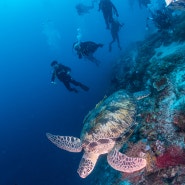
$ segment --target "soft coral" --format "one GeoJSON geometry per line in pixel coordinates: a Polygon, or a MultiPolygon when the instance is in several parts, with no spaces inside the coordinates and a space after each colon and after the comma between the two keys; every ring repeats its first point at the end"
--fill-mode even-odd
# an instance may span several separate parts
{"type": "Polygon", "coordinates": [[[163,168],[171,166],[181,165],[181,164],[185,165],[185,153],[182,148],[181,148],[177,146],[172,146],[168,148],[162,155],[157,157],[156,160],[156,164],[159,168],[163,168]]]}

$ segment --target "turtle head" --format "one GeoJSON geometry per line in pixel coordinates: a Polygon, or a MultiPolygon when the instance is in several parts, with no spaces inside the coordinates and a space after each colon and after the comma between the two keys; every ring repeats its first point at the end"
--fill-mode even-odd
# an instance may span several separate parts
{"type": "Polygon", "coordinates": [[[88,159],[86,159],[82,158],[78,169],[77,171],[79,175],[81,178],[85,178],[90,174],[94,167],[94,164],[88,159]]]}
{"type": "Polygon", "coordinates": [[[77,171],[80,177],[82,178],[86,178],[92,171],[93,170],[99,155],[95,154],[85,153],[84,154],[80,162],[79,167],[77,171]]]}

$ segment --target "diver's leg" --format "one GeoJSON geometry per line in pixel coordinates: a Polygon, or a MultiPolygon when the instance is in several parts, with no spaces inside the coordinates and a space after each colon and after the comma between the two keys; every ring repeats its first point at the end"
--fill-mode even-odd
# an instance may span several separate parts
{"type": "Polygon", "coordinates": [[[112,10],[110,13],[109,11],[108,19],[109,23],[112,23],[113,19],[112,10]]]}
{"type": "Polygon", "coordinates": [[[113,39],[109,44],[109,52],[113,51],[112,50],[112,44],[115,42],[116,38],[115,40],[115,36],[112,32],[112,39],[113,39]]]}
{"type": "Polygon", "coordinates": [[[116,38],[119,50],[120,49],[121,50],[122,49],[120,45],[120,42],[118,34],[117,33],[116,38]]]}
{"type": "Polygon", "coordinates": [[[94,63],[98,66],[99,66],[101,62],[95,58],[92,54],[91,54],[87,56],[87,59],[94,63]]]}
{"type": "Polygon", "coordinates": [[[115,41],[111,41],[109,44],[109,52],[113,51],[112,50],[112,43],[115,41]]]}
{"type": "Polygon", "coordinates": [[[74,85],[76,86],[80,86],[84,91],[88,91],[89,89],[90,88],[81,83],[73,79],[72,78],[70,82],[74,85]]]}
{"type": "Polygon", "coordinates": [[[78,93],[77,89],[73,88],[70,86],[70,82],[68,81],[63,81],[64,84],[66,88],[70,91],[75,91],[73,92],[78,93]]]}
{"type": "Polygon", "coordinates": [[[109,24],[109,18],[107,14],[105,13],[103,13],[104,18],[106,26],[106,29],[110,29],[109,24]]]}

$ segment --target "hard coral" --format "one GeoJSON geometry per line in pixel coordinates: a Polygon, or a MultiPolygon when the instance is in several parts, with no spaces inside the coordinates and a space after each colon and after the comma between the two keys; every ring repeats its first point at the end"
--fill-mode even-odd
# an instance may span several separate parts
{"type": "Polygon", "coordinates": [[[132,173],[122,173],[122,179],[125,181],[126,180],[130,182],[135,185],[138,184],[136,185],[140,184],[143,184],[145,180],[144,177],[144,172],[142,171],[141,173],[140,171],[138,172],[139,171],[132,173]]]}
{"type": "Polygon", "coordinates": [[[140,157],[140,153],[141,153],[145,152],[146,148],[146,143],[145,143],[141,141],[138,142],[134,144],[133,143],[129,143],[129,147],[128,145],[129,148],[127,152],[125,153],[129,156],[138,157],[140,157]]]}
{"type": "Polygon", "coordinates": [[[157,141],[153,142],[152,148],[156,155],[159,156],[163,154],[165,150],[165,146],[164,142],[163,142],[159,140],[155,140],[157,141]]]}
{"type": "Polygon", "coordinates": [[[153,87],[157,89],[157,91],[161,91],[162,90],[167,86],[168,86],[168,78],[166,76],[162,76],[164,77],[161,77],[158,79],[153,83],[153,87]]]}
{"type": "Polygon", "coordinates": [[[183,111],[178,111],[174,113],[173,122],[174,124],[182,130],[185,131],[185,112],[183,111]]]}
{"type": "Polygon", "coordinates": [[[163,155],[157,157],[156,159],[156,163],[157,167],[161,168],[165,168],[171,166],[181,165],[185,165],[185,152],[182,150],[183,149],[177,146],[172,146],[170,147],[169,147],[163,155]]]}
{"type": "Polygon", "coordinates": [[[185,14],[182,14],[181,18],[180,16],[177,22],[176,23],[176,24],[173,35],[173,40],[176,41],[184,41],[185,39],[185,32],[184,28],[185,26],[185,14]]]}

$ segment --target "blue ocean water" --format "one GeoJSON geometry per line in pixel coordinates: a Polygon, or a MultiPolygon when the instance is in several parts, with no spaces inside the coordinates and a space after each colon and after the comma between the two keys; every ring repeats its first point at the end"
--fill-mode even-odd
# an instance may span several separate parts
{"type": "MultiPolygon", "coordinates": [[[[105,29],[105,24],[103,18],[102,13],[98,11],[98,3],[95,4],[95,8],[88,14],[80,17],[75,10],[75,5],[80,2],[88,4],[92,1],[69,0],[71,1],[57,0],[0,0],[0,87],[1,85],[0,109],[0,185],[56,185],[60,184],[69,185],[85,185],[93,181],[90,176],[86,179],[81,179],[76,172],[82,153],[75,154],[60,150],[48,141],[45,135],[46,131],[54,134],[69,135],[79,137],[82,126],[83,119],[88,112],[101,100],[108,91],[110,87],[111,71],[114,63],[119,57],[122,54],[114,43],[112,53],[108,53],[108,43],[112,40],[109,31],[105,29]],[[72,69],[72,77],[90,87],[90,92],[85,92],[81,91],[77,94],[68,92],[63,85],[58,80],[56,85],[50,84],[51,72],[50,64],[52,60],[57,60],[72,69]],[[84,60],[79,60],[72,48],[72,44],[76,41],[77,33],[77,29],[80,29],[83,41],[90,40],[104,44],[103,48],[98,50],[95,55],[101,62],[99,67],[88,61],[84,60]]],[[[120,38],[123,49],[132,42],[143,39],[145,35],[145,25],[146,11],[140,9],[136,2],[132,9],[127,1],[117,0],[113,0],[120,14],[119,20],[125,23],[124,27],[120,32],[120,38]]]]}

